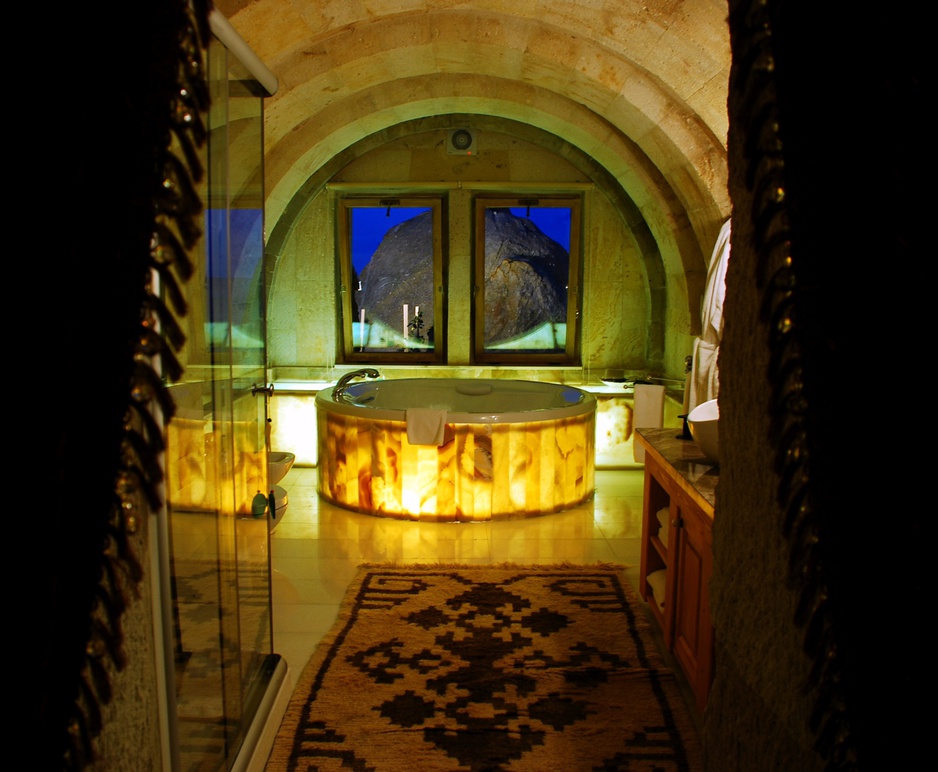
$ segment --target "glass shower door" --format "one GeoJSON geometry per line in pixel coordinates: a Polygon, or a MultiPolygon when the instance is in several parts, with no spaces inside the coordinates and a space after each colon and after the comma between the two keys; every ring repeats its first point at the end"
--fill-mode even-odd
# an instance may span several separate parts
{"type": "Polygon", "coordinates": [[[167,500],[172,581],[175,667],[176,768],[201,772],[230,769],[244,747],[279,658],[272,653],[272,635],[268,512],[257,503],[266,501],[267,475],[263,245],[263,99],[251,77],[216,39],[207,49],[211,105],[208,119],[209,139],[202,158],[207,172],[199,193],[205,206],[203,236],[196,253],[195,273],[184,286],[188,308],[184,323],[187,343],[181,354],[185,377],[171,388],[177,410],[167,429],[167,500]]]}
{"type": "Polygon", "coordinates": [[[229,553],[223,563],[222,632],[225,680],[227,747],[238,749],[260,703],[273,666],[269,540],[270,517],[263,504],[267,496],[267,401],[265,360],[263,255],[264,251],[262,102],[249,77],[232,57],[227,57],[223,74],[221,63],[213,60],[212,81],[226,96],[213,96],[213,104],[226,112],[212,117],[210,150],[208,236],[212,321],[221,335],[214,345],[214,359],[220,374],[227,365],[229,375],[214,379],[217,406],[216,421],[224,441],[220,460],[229,498],[224,509],[234,513],[222,542],[229,553]],[[212,152],[224,142],[225,152],[212,152]]]}

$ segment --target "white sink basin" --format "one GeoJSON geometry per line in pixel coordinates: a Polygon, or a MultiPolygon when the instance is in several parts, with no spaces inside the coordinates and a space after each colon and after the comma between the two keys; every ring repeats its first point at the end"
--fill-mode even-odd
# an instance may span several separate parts
{"type": "Polygon", "coordinates": [[[698,448],[712,464],[719,465],[719,440],[718,436],[719,416],[718,401],[714,399],[703,403],[694,408],[687,416],[687,423],[693,439],[698,448]]]}
{"type": "Polygon", "coordinates": [[[280,482],[290,470],[295,460],[295,454],[288,452],[279,452],[271,451],[268,455],[269,477],[269,485],[273,486],[280,482]]]}

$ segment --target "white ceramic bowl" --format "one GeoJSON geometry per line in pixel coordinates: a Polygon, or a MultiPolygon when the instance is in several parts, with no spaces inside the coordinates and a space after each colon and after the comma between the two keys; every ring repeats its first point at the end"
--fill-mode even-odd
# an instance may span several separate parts
{"type": "Polygon", "coordinates": [[[268,455],[269,475],[269,484],[274,485],[280,482],[291,468],[295,460],[295,453],[287,452],[270,451],[268,455]]]}
{"type": "Polygon", "coordinates": [[[696,406],[687,416],[687,423],[693,439],[698,448],[708,460],[715,465],[719,465],[719,446],[718,435],[719,413],[717,400],[713,399],[696,406]]]}

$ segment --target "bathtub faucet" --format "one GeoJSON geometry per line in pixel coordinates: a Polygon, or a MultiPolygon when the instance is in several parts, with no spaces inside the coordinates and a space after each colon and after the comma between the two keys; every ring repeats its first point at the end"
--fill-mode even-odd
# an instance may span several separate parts
{"type": "Polygon", "coordinates": [[[351,381],[357,378],[377,378],[381,376],[376,369],[370,368],[364,368],[350,372],[342,376],[333,390],[332,395],[334,400],[337,401],[341,398],[351,381]]]}

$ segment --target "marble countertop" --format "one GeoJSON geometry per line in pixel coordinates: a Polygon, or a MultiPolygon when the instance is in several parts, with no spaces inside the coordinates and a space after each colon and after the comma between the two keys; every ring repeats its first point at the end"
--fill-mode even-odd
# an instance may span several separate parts
{"type": "Polygon", "coordinates": [[[697,494],[702,501],[698,501],[712,518],[715,503],[716,489],[719,478],[719,467],[708,462],[693,441],[680,438],[681,429],[672,428],[636,429],[636,436],[649,453],[656,457],[659,463],[672,467],[678,476],[689,488],[688,492],[697,494]]]}

